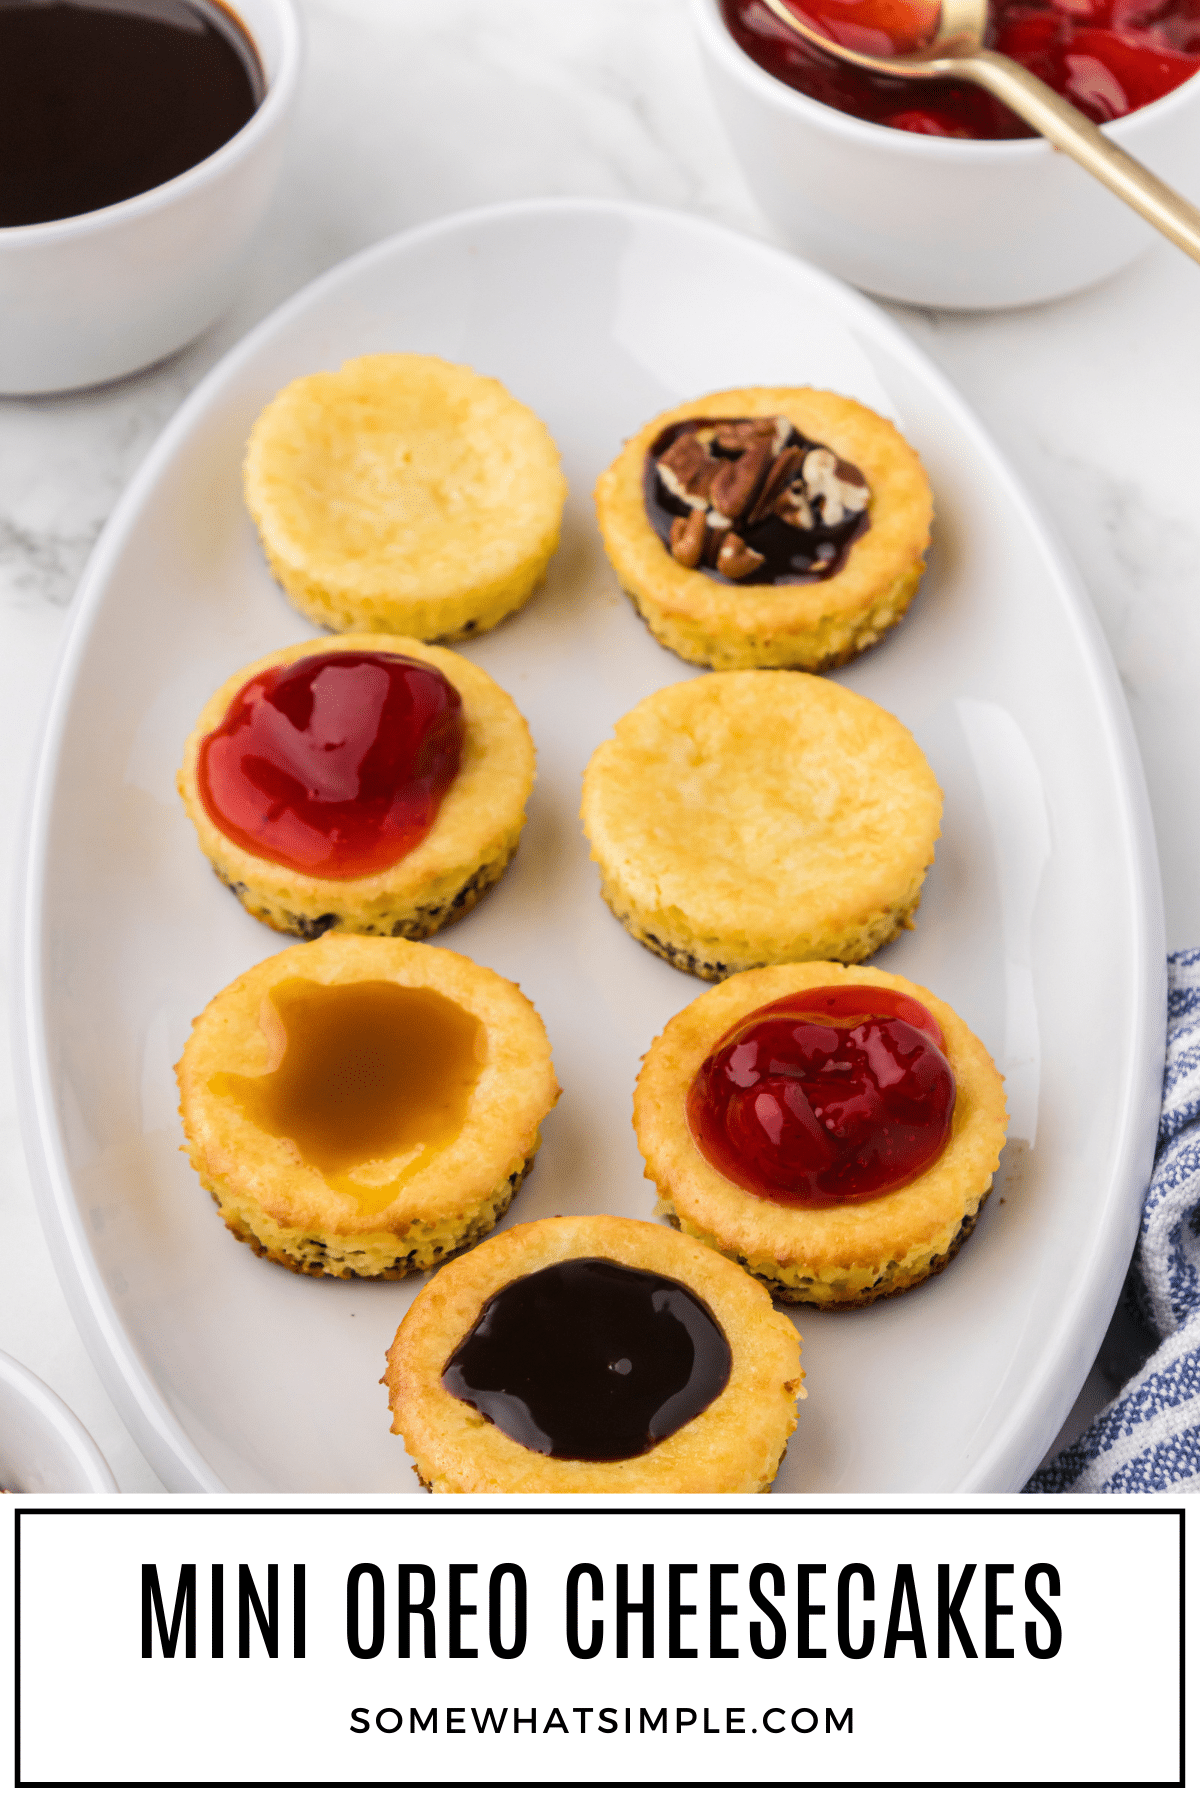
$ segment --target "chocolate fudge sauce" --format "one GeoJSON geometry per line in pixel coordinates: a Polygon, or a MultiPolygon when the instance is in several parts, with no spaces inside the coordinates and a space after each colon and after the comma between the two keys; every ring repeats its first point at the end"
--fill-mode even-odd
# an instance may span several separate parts
{"type": "Polygon", "coordinates": [[[649,524],[676,561],[687,568],[699,568],[712,579],[745,586],[805,583],[830,578],[843,567],[851,546],[869,526],[869,490],[862,472],[822,444],[807,438],[785,418],[701,418],[673,422],[656,437],[644,461],[644,503],[649,524]]]}
{"type": "Polygon", "coordinates": [[[264,98],[265,80],[252,43],[238,22],[214,0],[0,0],[0,227],[28,225],[85,214],[155,188],[207,158],[241,129],[264,98]]]}
{"type": "Polygon", "coordinates": [[[558,1458],[600,1462],[640,1456],[699,1414],[724,1390],[731,1370],[731,1352],[723,1331],[704,1302],[688,1288],[663,1275],[598,1257],[559,1262],[508,1284],[495,1294],[444,1367],[443,1385],[524,1447],[558,1458]]]}

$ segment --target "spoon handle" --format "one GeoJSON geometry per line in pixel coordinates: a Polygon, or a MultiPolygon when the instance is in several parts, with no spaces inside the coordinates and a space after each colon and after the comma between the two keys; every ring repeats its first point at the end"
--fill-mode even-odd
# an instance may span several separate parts
{"type": "Polygon", "coordinates": [[[1074,160],[1195,260],[1200,262],[1200,211],[1111,141],[1086,116],[1021,65],[995,51],[982,49],[956,61],[954,71],[983,87],[1074,160]]]}

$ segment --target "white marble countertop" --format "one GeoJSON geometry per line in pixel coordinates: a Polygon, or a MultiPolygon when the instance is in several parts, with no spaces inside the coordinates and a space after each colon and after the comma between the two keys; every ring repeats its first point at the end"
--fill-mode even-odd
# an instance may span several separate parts
{"type": "MultiPolygon", "coordinates": [[[[23,795],[73,591],[90,548],[125,483],[180,400],[229,346],[287,295],[348,254],[408,226],[462,208],[525,196],[582,195],[632,198],[695,212],[765,239],[773,237],[734,165],[704,83],[683,0],[337,0],[300,0],[308,32],[307,66],[284,179],[232,313],[187,352],[143,376],[66,398],[0,402],[0,659],[6,917],[10,912],[23,795]]],[[[891,306],[890,311],[958,384],[1056,524],[1091,593],[1121,675],[1145,764],[1163,871],[1169,946],[1200,942],[1200,831],[1196,830],[1192,772],[1200,762],[1200,521],[1195,498],[1200,456],[1200,361],[1195,338],[1200,269],[1164,242],[1110,284],[1070,300],[1008,314],[964,315],[891,306]]],[[[20,1141],[8,1037],[0,1050],[0,1201],[7,1252],[0,1270],[0,1347],[33,1369],[65,1399],[96,1438],[124,1491],[160,1488],[99,1382],[66,1307],[41,1234],[20,1141]]],[[[1076,1430],[1114,1390],[1095,1369],[1067,1427],[1076,1430]]],[[[11,919],[2,948],[5,1000],[14,989],[11,919]]]]}

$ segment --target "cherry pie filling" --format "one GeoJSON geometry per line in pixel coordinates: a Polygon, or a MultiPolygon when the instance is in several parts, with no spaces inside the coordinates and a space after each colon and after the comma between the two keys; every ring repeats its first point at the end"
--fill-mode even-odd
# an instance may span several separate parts
{"type": "Polygon", "coordinates": [[[465,727],[461,697],[436,667],[397,654],[331,650],[256,674],[235,696],[220,724],[201,741],[197,773],[200,796],[210,818],[227,837],[249,852],[307,875],[333,879],[354,879],[387,870],[426,838],[460,766],[465,727]]]}
{"type": "MultiPolygon", "coordinates": [[[[1118,119],[1157,100],[1200,71],[1200,0],[990,0],[988,43],[1023,65],[1098,124],[1118,119]]],[[[792,32],[759,0],[721,0],[726,24],[741,48],[767,72],[810,97],[858,118],[918,134],[976,139],[1004,139],[1037,135],[1003,104],[968,82],[910,80],[876,74],[839,63],[792,32]]],[[[937,8],[924,0],[789,0],[797,12],[833,41],[870,55],[890,55],[914,48],[935,25],[937,8]]]]}
{"type": "Polygon", "coordinates": [[[939,1025],[925,1007],[910,997],[887,988],[848,984],[789,995],[747,1015],[716,1045],[693,1079],[686,1104],[690,1130],[704,1158],[721,1174],[746,1191],[783,1205],[816,1208],[856,1203],[882,1196],[910,1183],[938,1161],[950,1138],[957,1089],[939,1025]]]}

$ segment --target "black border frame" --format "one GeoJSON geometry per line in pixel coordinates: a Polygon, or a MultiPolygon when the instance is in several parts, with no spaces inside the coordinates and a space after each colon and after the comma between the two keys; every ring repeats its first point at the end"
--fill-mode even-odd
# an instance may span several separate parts
{"type": "MultiPolygon", "coordinates": [[[[963,1517],[968,1516],[1175,1517],[1178,1523],[1179,1603],[1178,1645],[1179,1775],[1175,1781],[826,1781],[498,1781],[476,1780],[434,1781],[214,1781],[156,1780],[37,1781],[21,1779],[21,1520],[23,1516],[108,1516],[405,1517],[415,1509],[408,1506],[354,1506],[18,1507],[14,1509],[14,1564],[13,1648],[14,1652],[14,1789],[309,1790],[638,1790],[965,1789],[1183,1789],[1186,1784],[1186,1518],[1184,1507],[1145,1504],[1089,1507],[1033,1505],[1026,1507],[885,1506],[873,1507],[795,1506],[770,1508],[785,1517],[963,1517]]],[[[568,1507],[548,1506],[454,1507],[452,1516],[489,1517],[556,1515],[578,1516],[661,1517],[688,1516],[745,1517],[745,1508],[607,1506],[568,1507]]],[[[418,1503],[423,1513],[437,1505],[426,1500],[418,1503]]]]}

